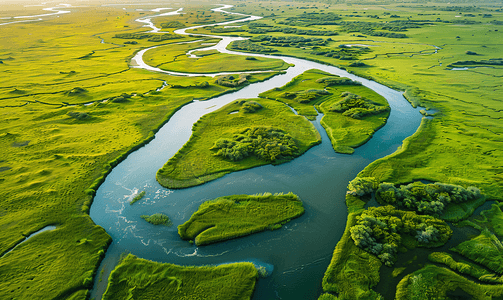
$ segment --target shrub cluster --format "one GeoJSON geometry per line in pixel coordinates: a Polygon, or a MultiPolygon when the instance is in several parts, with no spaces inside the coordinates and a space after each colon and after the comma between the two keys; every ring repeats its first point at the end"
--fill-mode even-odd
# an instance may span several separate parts
{"type": "Polygon", "coordinates": [[[345,92],[341,94],[342,100],[336,103],[328,109],[332,112],[336,112],[343,113],[343,115],[356,119],[361,119],[366,116],[373,115],[389,111],[390,109],[389,107],[380,105],[353,93],[345,92]]]}
{"type": "Polygon", "coordinates": [[[326,77],[320,78],[315,81],[318,83],[322,83],[327,87],[331,86],[348,85],[353,85],[358,86],[362,84],[358,81],[354,81],[348,78],[344,77],[333,76],[330,76],[326,77]]]}
{"type": "Polygon", "coordinates": [[[243,111],[245,113],[253,113],[263,108],[263,106],[257,102],[255,101],[250,101],[242,100],[238,103],[241,105],[241,111],[243,111]]]}
{"type": "Polygon", "coordinates": [[[115,103],[122,103],[128,101],[127,99],[131,98],[133,96],[126,93],[124,93],[119,96],[112,98],[111,101],[115,103]]]}
{"type": "Polygon", "coordinates": [[[65,92],[65,95],[70,96],[74,96],[82,94],[87,92],[88,91],[84,88],[79,87],[75,87],[69,91],[65,92]]]}
{"type": "Polygon", "coordinates": [[[260,53],[268,53],[277,52],[278,50],[269,47],[265,47],[259,44],[254,43],[249,40],[242,40],[238,41],[234,41],[231,45],[231,49],[233,50],[237,50],[249,52],[260,53]]]}
{"type": "Polygon", "coordinates": [[[279,95],[279,97],[290,99],[294,99],[296,101],[300,103],[308,103],[322,96],[326,95],[330,95],[331,93],[325,90],[319,89],[309,89],[307,90],[295,92],[285,92],[279,95]]]}
{"type": "Polygon", "coordinates": [[[232,75],[226,75],[218,76],[214,83],[216,83],[222,86],[231,87],[237,87],[243,84],[248,83],[248,78],[251,76],[248,74],[240,74],[237,78],[232,75]]]}
{"type": "Polygon", "coordinates": [[[224,138],[217,140],[211,150],[217,151],[215,155],[234,161],[238,161],[252,155],[256,156],[267,161],[274,161],[281,158],[295,155],[299,151],[295,141],[291,136],[280,129],[267,127],[254,127],[246,129],[240,133],[235,135],[230,139],[224,138]]]}
{"type": "Polygon", "coordinates": [[[300,29],[293,27],[273,27],[257,28],[254,26],[248,26],[251,28],[247,31],[252,34],[265,34],[271,32],[281,32],[287,34],[303,35],[314,36],[331,36],[338,35],[338,33],[334,31],[318,30],[312,30],[300,29]]]}
{"type": "Polygon", "coordinates": [[[185,24],[182,23],[178,21],[168,21],[170,22],[161,23],[161,27],[164,28],[182,28],[186,27],[185,24]]]}
{"type": "Polygon", "coordinates": [[[373,193],[379,186],[379,184],[377,180],[373,177],[357,177],[350,182],[349,181],[347,194],[360,197],[373,193]]]}
{"type": "Polygon", "coordinates": [[[345,47],[345,45],[339,45],[339,49],[335,49],[321,48],[313,47],[313,51],[310,54],[321,56],[330,57],[343,60],[351,60],[355,59],[360,55],[371,51],[371,49],[367,47],[361,47],[357,46],[351,47],[345,47]]]}
{"type": "Polygon", "coordinates": [[[376,193],[376,199],[381,205],[390,204],[402,209],[413,210],[421,214],[441,215],[444,209],[449,203],[461,203],[481,197],[480,189],[473,187],[464,188],[456,185],[441,183],[437,182],[433,184],[424,184],[420,182],[415,182],[407,185],[402,185],[398,188],[390,183],[381,183],[376,193]]]}
{"type": "Polygon", "coordinates": [[[300,26],[323,25],[337,25],[338,23],[337,21],[341,19],[337,14],[331,13],[317,13],[314,12],[310,13],[304,13],[298,16],[288,18],[283,21],[279,21],[278,24],[282,24],[294,26],[300,26]]]}
{"type": "Polygon", "coordinates": [[[426,247],[433,247],[445,244],[452,234],[452,230],[444,221],[428,216],[424,216],[418,215],[414,212],[398,210],[389,204],[388,206],[372,207],[364,211],[361,215],[357,217],[357,223],[350,228],[351,236],[356,245],[364,250],[377,256],[382,262],[388,266],[392,266],[395,260],[398,249],[402,244],[402,235],[408,235],[416,241],[417,246],[426,247]]]}
{"type": "Polygon", "coordinates": [[[163,35],[144,33],[119,33],[114,36],[114,38],[127,39],[148,39],[148,41],[154,42],[158,42],[166,40],[177,39],[181,37],[179,35],[171,34],[161,34],[163,35]]]}
{"type": "Polygon", "coordinates": [[[322,46],[326,44],[326,40],[319,38],[307,38],[300,36],[279,36],[263,35],[253,37],[249,40],[252,42],[261,42],[261,45],[267,46],[290,47],[313,46],[322,46]]]}
{"type": "Polygon", "coordinates": [[[85,120],[91,118],[91,116],[90,116],[86,113],[81,112],[77,112],[73,111],[74,112],[68,112],[67,115],[77,120],[85,120]]]}

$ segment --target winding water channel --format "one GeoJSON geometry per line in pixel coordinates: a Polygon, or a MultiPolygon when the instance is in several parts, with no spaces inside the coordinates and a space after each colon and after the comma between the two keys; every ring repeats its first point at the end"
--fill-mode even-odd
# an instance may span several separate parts
{"type": "MultiPolygon", "coordinates": [[[[344,230],[347,214],[344,198],[347,184],[369,163],[394,152],[404,139],[416,132],[422,117],[418,110],[411,107],[401,93],[379,84],[353,75],[334,67],[296,58],[231,52],[224,48],[231,42],[241,38],[210,36],[223,40],[212,48],[222,52],[248,56],[253,55],[280,59],[295,65],[282,74],[263,82],[250,85],[232,94],[228,94],[205,101],[194,101],[180,109],[161,129],[150,143],[130,155],[111,172],[98,190],[91,208],[90,214],[95,223],[103,227],[112,236],[113,241],[100,268],[104,268],[103,281],[96,280],[91,297],[100,298],[106,287],[108,274],[114,267],[121,253],[128,252],[146,259],[183,265],[219,264],[240,261],[251,261],[258,265],[266,266],[271,273],[270,277],[258,279],[253,299],[317,299],[322,292],[321,284],[323,275],[329,263],[334,249],[344,230]],[[391,106],[391,113],[386,125],[376,133],[370,141],[357,149],[353,155],[336,154],[333,150],[329,139],[319,122],[321,115],[313,123],[322,136],[322,143],[314,147],[300,157],[282,165],[274,166],[269,165],[229,174],[221,178],[197,187],[179,190],[171,190],[161,187],[155,179],[156,171],[190,139],[192,124],[205,114],[216,110],[235,99],[257,97],[259,93],[285,84],[295,77],[312,67],[356,80],[385,97],[391,106]],[[202,202],[225,195],[285,192],[292,191],[303,200],[306,212],[303,216],[289,223],[280,230],[265,232],[209,246],[197,247],[179,239],[176,227],[186,221],[202,202]],[[166,213],[174,223],[173,227],[154,226],[140,219],[140,215],[158,213],[166,213]],[[128,201],[141,190],[147,191],[145,198],[131,206],[128,201]]],[[[145,64],[141,58],[148,49],[139,52],[134,59],[136,67],[157,71],[145,64]]],[[[200,76],[203,74],[177,74],[189,76],[200,76]]],[[[178,30],[178,34],[186,34],[184,30],[178,30]]],[[[239,21],[220,23],[228,25],[239,21]]]]}

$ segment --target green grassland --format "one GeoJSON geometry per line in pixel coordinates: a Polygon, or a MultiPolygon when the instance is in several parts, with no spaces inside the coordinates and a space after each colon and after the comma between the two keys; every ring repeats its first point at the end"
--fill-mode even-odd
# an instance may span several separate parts
{"type": "MultiPolygon", "coordinates": [[[[179,78],[130,68],[130,59],[137,51],[146,47],[192,41],[200,38],[160,33],[161,38],[127,39],[115,38],[118,33],[138,34],[146,30],[134,19],[146,16],[145,12],[91,5],[74,9],[72,13],[37,22],[8,25],[1,30],[0,75],[0,184],[4,198],[0,205],[0,254],[5,253],[28,235],[48,225],[54,225],[58,228],[33,237],[0,259],[0,295],[21,299],[85,299],[110,238],[102,228],[95,226],[87,214],[95,191],[107,173],[130,152],[152,138],[154,133],[178,108],[194,99],[206,99],[233,90],[204,78],[179,78]],[[169,86],[158,92],[165,81],[169,86]]],[[[299,57],[343,67],[352,72],[403,91],[412,104],[434,109],[432,119],[424,119],[417,133],[405,141],[399,151],[370,165],[359,175],[397,184],[423,179],[480,188],[487,199],[501,200],[503,176],[501,138],[502,66],[488,63],[501,59],[503,13],[492,4],[393,3],[386,5],[367,3],[330,4],[285,2],[242,2],[229,11],[257,14],[265,18],[255,22],[283,28],[281,32],[250,33],[269,27],[248,25],[219,34],[242,34],[254,38],[240,51],[262,51],[299,57]],[[302,30],[330,31],[338,33],[330,36],[300,34],[302,30]],[[331,11],[340,18],[332,24],[325,22],[331,11]],[[400,21],[396,30],[380,23],[400,21]],[[462,71],[451,71],[452,66],[473,68],[462,71]],[[284,33],[286,27],[295,28],[296,34],[284,33]]],[[[380,259],[355,246],[347,226],[323,281],[324,290],[349,298],[361,296],[379,297],[370,289],[379,282],[380,259]]],[[[477,299],[502,296],[501,285],[480,285],[449,270],[430,265],[405,277],[398,286],[397,299],[441,297],[460,290],[477,299]]],[[[211,162],[191,178],[181,178],[182,186],[198,184],[236,170],[269,163],[251,156],[237,163],[213,155],[216,151],[209,150],[220,137],[213,134],[206,139],[196,135],[198,145],[188,143],[183,149],[204,147],[205,155],[190,157],[189,153],[179,152],[175,176],[193,171],[190,160],[211,162]],[[220,170],[216,173],[208,174],[207,170],[220,170]]],[[[211,2],[198,7],[186,7],[183,15],[154,18],[152,22],[168,31],[180,27],[235,19],[236,16],[207,12],[211,2]]],[[[501,248],[490,234],[482,234],[459,247],[468,256],[482,247],[491,246],[481,259],[500,258],[501,248]]],[[[306,120],[292,115],[287,108],[259,99],[264,108],[252,114],[255,122],[264,123],[258,116],[269,118],[268,111],[282,111],[273,127],[280,127],[294,119],[300,124],[306,120]]],[[[221,109],[220,124],[197,123],[196,130],[219,128],[225,118],[242,123],[244,111],[230,115],[226,114],[242,109],[235,103],[221,109]]],[[[473,223],[501,234],[501,209],[494,208],[485,214],[487,222],[473,223]]],[[[39,8],[1,5],[0,17],[40,13],[39,8]]],[[[305,131],[296,141],[305,141],[298,147],[300,153],[320,141],[313,128],[304,125],[305,131]]],[[[136,293],[133,284],[149,284],[163,276],[153,278],[143,273],[132,277],[130,269],[128,288],[119,293],[136,293]]],[[[349,211],[348,226],[354,223],[365,202],[357,197],[348,197],[349,211]]],[[[234,286],[236,277],[249,278],[243,293],[250,297],[256,275],[246,272],[222,280],[234,286]]],[[[226,139],[245,129],[229,122],[226,139]]],[[[222,285],[209,283],[206,297],[222,285]]],[[[248,81],[265,79],[272,74],[256,75],[248,81]]],[[[234,293],[233,289],[219,288],[217,293],[234,293]]],[[[198,33],[211,32],[211,28],[194,31],[198,33]]],[[[154,284],[154,293],[164,288],[154,284]]],[[[210,62],[217,54],[205,56],[210,62]]]]}
{"type": "Polygon", "coordinates": [[[354,148],[361,145],[370,139],[376,130],[384,125],[389,115],[389,105],[383,97],[356,82],[318,70],[309,70],[293,79],[283,87],[264,92],[259,96],[283,102],[294,108],[299,114],[312,118],[318,114],[315,105],[324,114],[321,123],[327,132],[335,152],[353,154],[354,148]],[[357,95],[365,100],[358,103],[344,104],[348,107],[342,107],[347,93],[357,95]],[[371,113],[366,115],[360,112],[368,113],[368,110],[358,106],[363,106],[367,103],[372,103],[372,106],[383,108],[376,114],[371,113]],[[349,113],[359,113],[363,116],[356,116],[349,113]],[[339,104],[339,109],[334,108],[339,104]]]}
{"type": "Polygon", "coordinates": [[[255,99],[254,101],[262,107],[254,112],[247,112],[246,107],[250,101],[240,100],[233,102],[214,112],[203,116],[193,127],[193,134],[189,140],[157,173],[156,178],[161,185],[170,188],[182,188],[202,184],[206,182],[223,176],[228,173],[271,163],[281,163],[301,154],[320,142],[320,136],[312,124],[303,117],[295,114],[285,105],[279,102],[265,99],[255,99]],[[297,150],[289,155],[282,156],[271,161],[256,155],[249,156],[237,161],[218,156],[214,146],[219,139],[231,138],[236,135],[242,134],[246,129],[262,127],[286,132],[295,142],[297,150]]]}
{"type": "Polygon", "coordinates": [[[224,299],[232,300],[236,299],[241,300],[250,299],[252,295],[258,275],[257,269],[250,263],[238,263],[216,266],[191,267],[157,263],[138,258],[129,253],[111,273],[106,292],[103,296],[102,300],[145,299],[224,299]]]}
{"type": "MultiPolygon", "coordinates": [[[[39,22],[8,25],[8,30],[1,30],[0,69],[5,76],[0,76],[0,186],[3,192],[3,200],[0,204],[0,254],[5,253],[30,234],[48,225],[55,225],[57,229],[44,232],[28,240],[0,260],[0,273],[4,279],[0,285],[0,295],[21,299],[44,299],[51,298],[86,299],[97,269],[111,239],[102,228],[94,224],[88,214],[94,193],[106,174],[128,154],[153,138],[155,132],[177,109],[195,99],[204,100],[236,89],[211,83],[202,88],[195,88],[208,79],[202,78],[180,78],[129,68],[129,62],[134,53],[142,47],[152,46],[160,43],[142,40],[136,45],[122,45],[123,40],[112,38],[118,33],[142,31],[141,25],[133,20],[141,16],[139,12],[126,12],[117,8],[88,6],[80,8],[75,12],[39,22]],[[165,81],[169,86],[158,91],[165,81]]],[[[259,74],[250,78],[250,82],[268,78],[274,74],[259,74]]],[[[192,38],[181,38],[177,41],[189,40],[192,38]]]]}
{"type": "Polygon", "coordinates": [[[185,54],[190,50],[206,47],[203,45],[215,41],[213,40],[206,40],[197,43],[168,45],[150,50],[146,52],[144,61],[151,65],[167,71],[190,73],[212,73],[227,72],[281,70],[287,69],[290,65],[279,59],[261,58],[257,58],[253,60],[248,60],[246,56],[202,51],[195,51],[193,54],[199,57],[194,58],[185,54]]]}
{"type": "Polygon", "coordinates": [[[298,217],[304,213],[303,205],[298,196],[291,193],[285,194],[274,194],[267,193],[262,195],[239,195],[227,196],[204,202],[188,221],[183,224],[178,226],[178,233],[182,239],[191,240],[195,239],[195,244],[199,246],[239,237],[266,230],[273,230],[281,228],[282,224],[288,222],[292,219],[298,217]]]}

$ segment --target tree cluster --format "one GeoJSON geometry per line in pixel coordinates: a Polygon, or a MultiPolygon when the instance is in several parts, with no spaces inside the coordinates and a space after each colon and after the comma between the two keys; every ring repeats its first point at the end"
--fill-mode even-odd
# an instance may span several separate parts
{"type": "Polygon", "coordinates": [[[235,135],[230,139],[224,138],[217,140],[211,150],[217,151],[215,155],[234,161],[238,161],[252,155],[256,156],[267,161],[273,162],[278,159],[295,155],[299,151],[295,141],[291,136],[280,129],[268,127],[254,127],[246,129],[240,133],[235,135]]]}
{"type": "Polygon", "coordinates": [[[433,247],[445,244],[452,234],[452,230],[444,221],[428,216],[424,216],[418,215],[414,212],[398,210],[389,204],[388,206],[372,207],[364,211],[361,215],[357,217],[357,223],[350,228],[351,236],[356,245],[364,250],[377,256],[382,262],[388,266],[392,266],[395,260],[399,248],[402,244],[403,235],[407,235],[414,239],[419,247],[433,247]]]}
{"type": "Polygon", "coordinates": [[[322,96],[326,95],[330,95],[331,93],[325,90],[321,89],[309,89],[307,90],[295,92],[285,92],[279,95],[279,96],[283,98],[292,99],[300,103],[308,103],[322,96]]]}
{"type": "Polygon", "coordinates": [[[389,111],[391,109],[387,106],[383,106],[369,100],[358,95],[349,92],[345,92],[340,95],[344,98],[333,105],[329,109],[329,111],[343,113],[343,115],[356,119],[361,119],[365,117],[370,115],[374,115],[389,111]]]}
{"type": "Polygon", "coordinates": [[[381,205],[390,204],[402,209],[413,210],[421,214],[428,214],[437,216],[442,214],[445,207],[450,203],[461,203],[481,197],[481,193],[479,189],[471,186],[466,189],[460,186],[438,182],[431,184],[424,184],[420,182],[415,182],[410,184],[397,187],[390,183],[381,183],[376,193],[376,199],[381,205]]]}

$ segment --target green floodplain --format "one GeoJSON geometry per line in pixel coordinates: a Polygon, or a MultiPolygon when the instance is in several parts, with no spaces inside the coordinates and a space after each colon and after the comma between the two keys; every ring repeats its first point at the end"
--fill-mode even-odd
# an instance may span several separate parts
{"type": "MultiPolygon", "coordinates": [[[[502,299],[503,215],[501,208],[503,178],[502,131],[503,5],[499,0],[470,3],[462,1],[345,1],[313,2],[236,2],[228,11],[263,16],[259,20],[232,27],[219,26],[194,29],[193,33],[250,36],[249,40],[231,43],[229,50],[295,56],[340,67],[403,92],[411,104],[428,108],[420,128],[393,154],[370,164],[349,184],[346,199],[349,214],[344,234],[336,247],[324,278],[322,299],[502,299]],[[364,208],[373,195],[381,206],[364,208]],[[427,251],[427,258],[416,258],[427,251]]],[[[177,77],[130,67],[129,62],[136,52],[147,47],[161,46],[145,53],[144,61],[165,70],[212,73],[223,71],[220,60],[232,61],[224,71],[283,70],[288,66],[276,59],[248,59],[242,56],[196,51],[197,61],[184,56],[186,52],[217,41],[212,38],[190,44],[177,44],[196,41],[199,37],[172,35],[172,29],[232,20],[240,17],[211,11],[211,1],[184,3],[185,14],[155,18],[154,23],[164,31],[148,34],[136,20],[145,13],[91,1],[67,14],[45,17],[40,21],[7,24],[16,16],[41,14],[41,8],[7,1],[0,4],[0,117],[0,186],[4,194],[0,206],[0,299],[87,299],[100,263],[111,240],[104,229],[94,224],[88,214],[95,192],[105,177],[126,155],[152,139],[155,132],[181,107],[195,99],[204,100],[271,77],[278,72],[228,77],[177,77]],[[57,226],[28,240],[11,251],[25,237],[49,225],[57,226]]],[[[319,142],[319,135],[309,121],[319,112],[325,113],[322,122],[336,152],[349,153],[370,138],[373,132],[383,125],[389,112],[385,100],[358,85],[330,85],[341,79],[319,80],[330,76],[312,71],[304,73],[294,84],[269,91],[260,98],[234,102],[214,113],[212,122],[205,116],[195,125],[193,137],[156,175],[163,185],[180,188],[206,182],[234,171],[292,159],[319,142]],[[275,147],[262,148],[257,136],[268,137],[275,147]],[[229,122],[225,132],[211,131],[225,122],[229,122]],[[198,162],[198,169],[191,168],[191,161],[198,162]],[[285,104],[299,112],[296,116],[285,104]]],[[[112,274],[104,299],[155,299],[159,294],[169,299],[251,299],[258,272],[250,263],[215,267],[185,267],[155,263],[127,255],[112,274]]],[[[145,216],[155,223],[166,218],[145,216]]]]}

